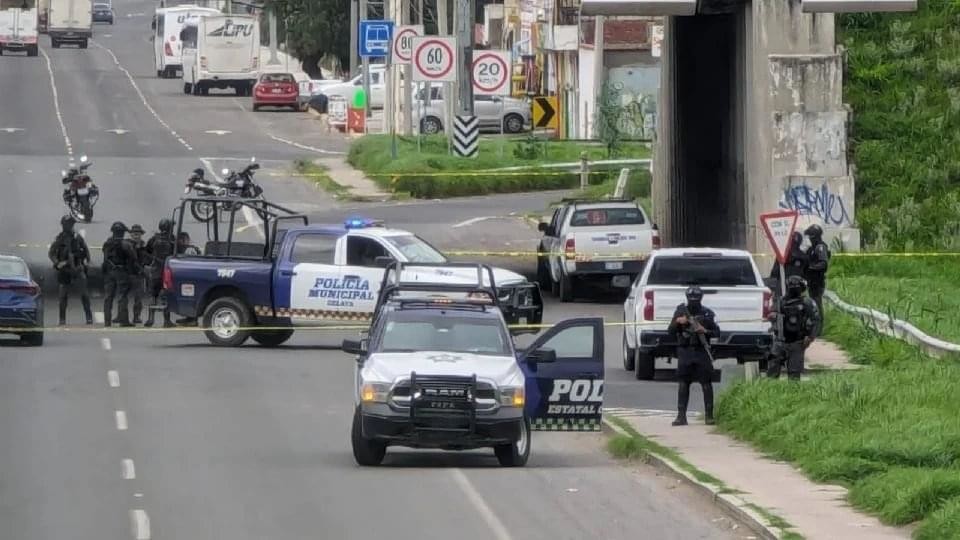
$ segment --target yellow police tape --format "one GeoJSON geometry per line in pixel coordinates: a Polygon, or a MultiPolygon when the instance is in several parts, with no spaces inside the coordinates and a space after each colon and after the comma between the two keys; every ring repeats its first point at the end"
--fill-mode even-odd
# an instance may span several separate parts
{"type": "MultiPolygon", "coordinates": [[[[0,327],[0,334],[40,332],[88,333],[92,332],[99,333],[105,332],[114,333],[167,333],[190,332],[207,332],[213,328],[196,326],[179,326],[168,328],[160,327],[130,327],[112,326],[108,327],[87,325],[74,327],[62,326],[27,328],[9,327],[0,327]]],[[[264,326],[238,327],[235,331],[254,332],[283,331],[287,330],[302,331],[329,331],[362,330],[369,329],[369,325],[322,325],[318,326],[264,326]]],[[[639,322],[603,322],[603,327],[638,327],[661,326],[669,323],[671,319],[659,319],[659,320],[639,322]]],[[[506,326],[511,330],[526,329],[544,329],[551,328],[558,323],[543,323],[539,324],[510,324],[506,326]]],[[[734,323],[763,323],[768,321],[761,319],[733,319],[716,321],[718,325],[734,323]]]]}
{"type": "MultiPolygon", "coordinates": [[[[396,179],[407,177],[452,177],[503,176],[559,176],[582,175],[581,171],[547,171],[531,170],[529,171],[453,171],[410,173],[374,173],[366,174],[367,177],[384,177],[396,179]]],[[[268,176],[287,177],[331,177],[325,173],[269,173],[268,176]]],[[[587,171],[586,175],[594,175],[609,174],[617,171],[607,170],[609,171],[587,171]]]]}

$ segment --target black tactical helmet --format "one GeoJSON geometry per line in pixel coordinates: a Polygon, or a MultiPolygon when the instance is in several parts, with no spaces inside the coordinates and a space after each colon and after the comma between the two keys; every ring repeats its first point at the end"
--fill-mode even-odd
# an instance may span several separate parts
{"type": "Polygon", "coordinates": [[[129,230],[130,233],[138,233],[142,234],[146,232],[145,231],[140,224],[134,224],[129,230]]]}
{"type": "Polygon", "coordinates": [[[119,221],[115,221],[111,226],[111,232],[115,234],[121,234],[127,232],[127,228],[124,223],[119,221]]]}
{"type": "Polygon", "coordinates": [[[198,168],[193,170],[193,175],[200,178],[203,178],[205,173],[203,168],[198,168]]]}
{"type": "Polygon", "coordinates": [[[158,227],[160,231],[164,233],[168,233],[172,231],[173,225],[173,221],[168,218],[164,218],[160,220],[158,227]]]}
{"type": "Polygon", "coordinates": [[[794,275],[787,278],[786,283],[786,287],[787,291],[792,293],[801,294],[806,290],[807,286],[806,282],[801,276],[794,275]]]}
{"type": "Polygon", "coordinates": [[[822,237],[823,231],[821,227],[817,224],[813,224],[808,227],[804,232],[804,234],[812,238],[818,238],[822,237]]]}
{"type": "Polygon", "coordinates": [[[71,227],[75,225],[76,221],[74,217],[70,215],[63,215],[60,221],[61,226],[67,227],[67,226],[71,227]]]}
{"type": "Polygon", "coordinates": [[[687,288],[685,293],[688,301],[693,301],[697,302],[701,301],[703,297],[703,293],[702,289],[698,286],[694,285],[687,288]]]}

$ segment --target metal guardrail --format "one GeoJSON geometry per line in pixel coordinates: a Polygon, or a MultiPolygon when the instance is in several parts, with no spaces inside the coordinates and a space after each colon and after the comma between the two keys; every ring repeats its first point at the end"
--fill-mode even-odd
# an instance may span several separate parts
{"type": "MultiPolygon", "coordinates": [[[[615,169],[625,167],[645,166],[649,167],[652,163],[652,159],[617,159],[613,160],[604,160],[588,161],[588,166],[591,171],[597,168],[608,169],[615,169]]],[[[481,172],[519,171],[533,169],[566,169],[572,172],[581,172],[582,161],[574,161],[576,162],[546,164],[534,166],[517,166],[485,170],[481,172]]]]}
{"type": "Polygon", "coordinates": [[[951,343],[928,335],[908,322],[893,318],[879,311],[846,303],[834,291],[826,290],[823,297],[843,311],[859,317],[881,333],[901,340],[916,346],[930,356],[937,357],[953,354],[960,354],[960,344],[951,343]]]}

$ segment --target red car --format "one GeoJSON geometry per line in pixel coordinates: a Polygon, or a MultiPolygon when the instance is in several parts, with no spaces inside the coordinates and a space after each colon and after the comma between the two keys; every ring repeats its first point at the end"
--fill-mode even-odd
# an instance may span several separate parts
{"type": "Polygon", "coordinates": [[[299,110],[299,87],[293,75],[288,73],[266,73],[261,75],[253,90],[253,112],[264,106],[289,107],[295,110],[299,110]]]}

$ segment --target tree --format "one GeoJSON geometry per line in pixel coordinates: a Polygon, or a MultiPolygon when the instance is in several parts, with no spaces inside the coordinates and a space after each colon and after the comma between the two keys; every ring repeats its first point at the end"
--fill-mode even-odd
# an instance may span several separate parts
{"type": "Polygon", "coordinates": [[[318,78],[320,71],[317,65],[326,53],[335,55],[343,65],[347,65],[349,57],[350,21],[350,0],[270,0],[265,4],[264,18],[271,9],[276,9],[278,21],[278,36],[281,41],[287,36],[289,52],[301,60],[302,70],[314,78],[318,78]]]}

